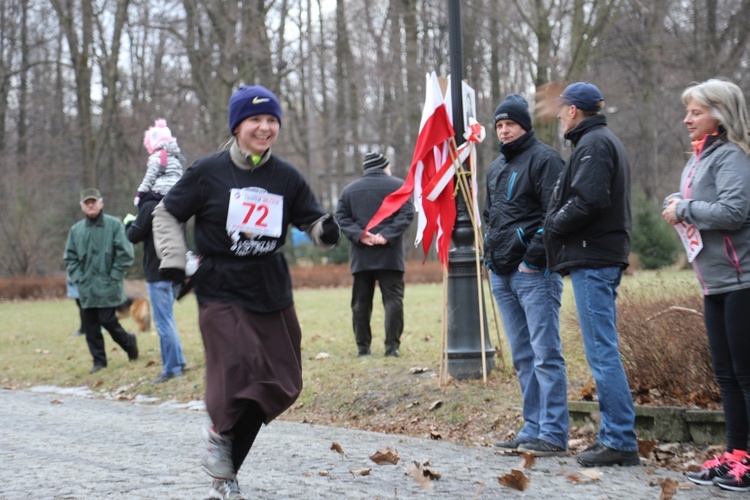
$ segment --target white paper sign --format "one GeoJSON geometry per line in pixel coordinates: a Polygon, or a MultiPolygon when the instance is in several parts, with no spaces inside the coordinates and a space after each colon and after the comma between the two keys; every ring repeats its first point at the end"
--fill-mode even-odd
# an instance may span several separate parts
{"type": "Polygon", "coordinates": [[[270,193],[260,188],[233,188],[230,192],[230,199],[226,225],[227,233],[238,231],[250,235],[259,235],[273,237],[281,237],[283,216],[283,196],[270,193]]]}
{"type": "Polygon", "coordinates": [[[678,233],[686,251],[688,262],[692,263],[695,258],[703,248],[703,242],[699,230],[694,225],[685,223],[684,220],[674,225],[674,226],[678,233]]]}

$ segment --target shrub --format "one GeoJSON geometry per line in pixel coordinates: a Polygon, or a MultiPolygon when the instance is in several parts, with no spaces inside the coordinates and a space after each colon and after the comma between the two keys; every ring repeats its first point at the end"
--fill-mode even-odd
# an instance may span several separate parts
{"type": "Polygon", "coordinates": [[[642,404],[656,403],[661,404],[693,405],[701,407],[716,407],[722,400],[714,374],[703,319],[703,300],[699,294],[690,295],[662,284],[648,294],[639,289],[638,295],[623,293],[618,301],[618,329],[623,362],[630,387],[636,396],[636,402],[642,404]]]}
{"type": "Polygon", "coordinates": [[[651,201],[642,200],[636,203],[638,209],[635,213],[633,224],[632,245],[632,251],[639,256],[640,263],[644,269],[657,269],[674,264],[681,247],[676,232],[673,228],[662,219],[660,214],[661,210],[659,205],[651,201]]]}

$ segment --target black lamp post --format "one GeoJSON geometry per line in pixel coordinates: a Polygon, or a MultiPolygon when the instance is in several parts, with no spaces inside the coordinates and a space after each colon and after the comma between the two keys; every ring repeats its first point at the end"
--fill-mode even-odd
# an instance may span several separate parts
{"type": "MultiPolygon", "coordinates": [[[[452,239],[453,244],[448,257],[447,314],[447,366],[449,375],[457,379],[481,378],[483,374],[482,358],[484,354],[486,362],[485,366],[488,373],[494,366],[494,349],[489,341],[486,315],[480,313],[480,299],[478,290],[476,260],[476,249],[474,245],[474,234],[465,199],[460,190],[456,198],[457,208],[457,216],[452,239]],[[480,332],[484,332],[484,353],[480,332]]],[[[454,127],[457,133],[456,140],[459,145],[464,142],[463,134],[464,126],[462,92],[461,88],[463,79],[460,0],[448,0],[449,37],[451,82],[451,96],[454,127]]]]}

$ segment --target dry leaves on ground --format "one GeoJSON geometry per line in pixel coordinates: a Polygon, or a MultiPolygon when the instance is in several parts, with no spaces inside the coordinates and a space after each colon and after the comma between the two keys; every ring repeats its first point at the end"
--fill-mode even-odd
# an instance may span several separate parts
{"type": "Polygon", "coordinates": [[[342,448],[338,443],[334,442],[333,442],[330,448],[331,450],[335,451],[340,454],[340,455],[345,456],[345,454],[342,448]]]}
{"type": "Polygon", "coordinates": [[[655,440],[642,440],[638,439],[638,450],[639,456],[645,458],[649,458],[652,450],[657,443],[655,440]]]}
{"type": "Polygon", "coordinates": [[[522,471],[516,469],[512,469],[510,473],[505,475],[498,478],[499,483],[504,486],[521,491],[523,491],[527,488],[529,481],[528,477],[524,475],[522,471]]]}
{"type": "Polygon", "coordinates": [[[663,478],[658,481],[658,483],[661,487],[661,491],[659,496],[659,500],[671,500],[674,496],[679,488],[679,483],[676,479],[670,478],[663,478]]]}
{"type": "Polygon", "coordinates": [[[441,474],[427,466],[429,462],[425,462],[424,468],[420,463],[415,461],[409,468],[405,474],[412,477],[416,483],[425,489],[431,489],[435,486],[431,482],[441,478],[441,474]]]}
{"type": "Polygon", "coordinates": [[[521,468],[530,469],[534,466],[536,459],[534,452],[521,452],[520,455],[522,459],[520,466],[521,468]]]}
{"type": "Polygon", "coordinates": [[[377,450],[374,454],[369,457],[372,461],[379,465],[383,465],[388,464],[396,465],[400,459],[397,451],[391,450],[389,447],[384,450],[377,450]]]}
{"type": "Polygon", "coordinates": [[[354,476],[367,476],[371,474],[372,468],[360,468],[362,469],[350,470],[349,473],[350,473],[354,476]]]}
{"type": "Polygon", "coordinates": [[[574,483],[582,483],[586,482],[597,481],[601,479],[601,471],[595,469],[588,469],[572,473],[567,476],[570,481],[574,483]]]}

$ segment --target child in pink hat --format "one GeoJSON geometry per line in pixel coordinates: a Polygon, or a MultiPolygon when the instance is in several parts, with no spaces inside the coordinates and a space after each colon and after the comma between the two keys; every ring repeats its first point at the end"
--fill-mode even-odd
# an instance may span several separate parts
{"type": "Polygon", "coordinates": [[[144,134],[144,145],[149,154],[146,173],[139,187],[133,203],[137,206],[143,198],[150,195],[160,200],[182,176],[184,159],[180,153],[180,149],[168,126],[166,119],[157,119],[154,124],[144,134]]]}

